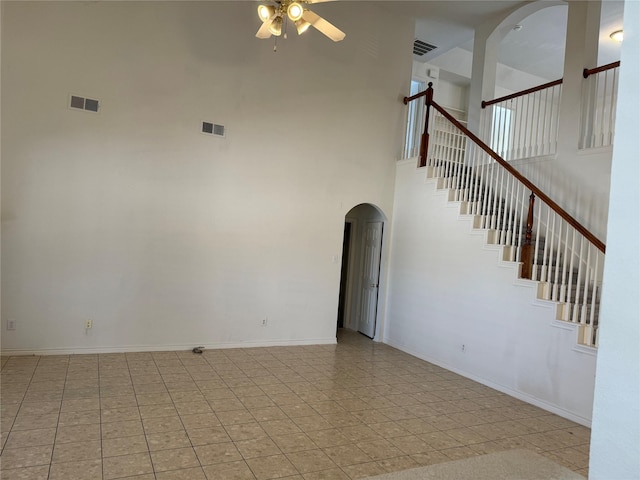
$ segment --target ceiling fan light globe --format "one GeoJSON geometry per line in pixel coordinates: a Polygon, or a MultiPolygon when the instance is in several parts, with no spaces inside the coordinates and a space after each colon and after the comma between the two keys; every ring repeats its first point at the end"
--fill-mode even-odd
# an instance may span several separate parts
{"type": "Polygon", "coordinates": [[[282,17],[279,16],[274,18],[270,26],[269,27],[269,31],[272,35],[276,36],[280,36],[282,33],[282,27],[283,21],[282,17]]]}
{"type": "Polygon", "coordinates": [[[304,9],[300,3],[296,2],[293,2],[288,6],[287,11],[288,18],[295,22],[301,19],[304,12],[304,9]]]}
{"type": "Polygon", "coordinates": [[[298,35],[301,35],[308,30],[311,25],[310,23],[304,20],[300,19],[295,22],[296,27],[298,35]]]}
{"type": "Polygon", "coordinates": [[[622,43],[623,39],[623,30],[617,30],[610,34],[610,38],[615,41],[619,43],[622,43]]]}
{"type": "Polygon", "coordinates": [[[264,22],[268,20],[274,15],[275,11],[274,7],[272,6],[263,5],[259,5],[257,10],[259,18],[264,22]]]}

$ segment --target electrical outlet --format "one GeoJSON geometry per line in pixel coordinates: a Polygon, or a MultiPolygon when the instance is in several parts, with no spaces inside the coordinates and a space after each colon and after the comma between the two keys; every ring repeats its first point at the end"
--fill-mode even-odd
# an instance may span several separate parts
{"type": "Polygon", "coordinates": [[[263,318],[261,322],[261,326],[266,327],[268,323],[268,319],[267,318],[263,318]]]}
{"type": "Polygon", "coordinates": [[[11,319],[9,319],[8,321],[7,319],[7,324],[6,326],[7,330],[15,330],[16,328],[16,324],[15,320],[11,319]]]}
{"type": "Polygon", "coordinates": [[[461,351],[464,352],[465,352],[466,348],[466,347],[463,343],[461,346],[461,351]]]}
{"type": "Polygon", "coordinates": [[[86,320],[85,325],[85,329],[91,329],[93,325],[93,324],[92,320],[88,319],[90,320],[86,320]]]}

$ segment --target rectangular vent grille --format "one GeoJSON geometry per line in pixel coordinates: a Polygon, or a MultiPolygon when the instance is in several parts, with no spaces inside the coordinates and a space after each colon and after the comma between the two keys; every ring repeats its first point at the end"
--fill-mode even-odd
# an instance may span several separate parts
{"type": "Polygon", "coordinates": [[[225,129],[224,125],[221,125],[208,122],[202,122],[202,133],[223,137],[225,136],[225,129]]]}
{"type": "Polygon", "coordinates": [[[417,39],[414,41],[413,50],[413,54],[420,56],[422,56],[427,53],[437,48],[437,46],[432,45],[417,39]]]}
{"type": "Polygon", "coordinates": [[[71,108],[83,110],[93,112],[98,112],[99,108],[99,100],[81,97],[79,96],[71,95],[69,105],[71,108]]]}

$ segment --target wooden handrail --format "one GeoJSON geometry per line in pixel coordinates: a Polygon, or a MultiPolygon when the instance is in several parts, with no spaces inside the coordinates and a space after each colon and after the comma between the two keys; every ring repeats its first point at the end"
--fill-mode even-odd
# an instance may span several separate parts
{"type": "Polygon", "coordinates": [[[534,184],[525,177],[481,140],[464,126],[436,102],[432,100],[431,105],[491,157],[519,181],[535,194],[538,198],[544,202],[554,211],[601,251],[605,253],[606,249],[606,245],[585,227],[562,208],[534,184]]]}
{"type": "Polygon", "coordinates": [[[590,75],[594,74],[611,69],[616,68],[620,66],[620,61],[616,61],[602,66],[591,69],[584,68],[583,73],[583,78],[587,79],[590,75]]]}
{"type": "Polygon", "coordinates": [[[531,88],[518,92],[492,100],[480,102],[483,109],[487,106],[495,104],[503,101],[508,100],[522,96],[552,87],[563,83],[563,78],[557,80],[531,88]]]}
{"type": "MultiPolygon", "coordinates": [[[[416,94],[412,96],[408,97],[405,96],[403,99],[403,102],[406,106],[409,102],[427,95],[427,92],[430,90],[428,89],[425,90],[416,94]]],[[[432,82],[430,82],[429,85],[432,85],[432,82]]]]}
{"type": "MultiPolygon", "coordinates": [[[[534,87],[502,97],[487,101],[482,100],[481,105],[483,109],[487,106],[522,96],[552,87],[563,83],[563,79],[559,79],[554,81],[534,87]]],[[[583,76],[585,79],[589,76],[600,72],[615,68],[620,66],[620,61],[616,61],[602,66],[591,69],[584,68],[583,72],[583,76]]],[[[405,98],[405,104],[413,99],[413,97],[405,98]]],[[[416,98],[422,95],[418,94],[416,98]]]]}

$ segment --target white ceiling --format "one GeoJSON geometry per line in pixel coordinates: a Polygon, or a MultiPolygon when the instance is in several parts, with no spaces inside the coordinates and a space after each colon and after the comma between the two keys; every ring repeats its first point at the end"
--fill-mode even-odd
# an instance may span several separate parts
{"type": "MultiPolygon", "coordinates": [[[[392,2],[395,8],[416,18],[415,38],[439,47],[421,57],[414,56],[415,61],[430,62],[456,46],[471,52],[473,48],[474,27],[501,13],[506,12],[527,2],[509,1],[466,0],[468,1],[444,1],[392,2]]],[[[507,66],[550,80],[562,77],[567,14],[568,7],[564,5],[545,8],[529,16],[521,22],[522,30],[509,32],[500,45],[499,62],[507,66]]],[[[622,28],[623,0],[605,0],[602,7],[600,41],[598,65],[620,60],[620,45],[609,38],[611,32],[622,28]]]]}

